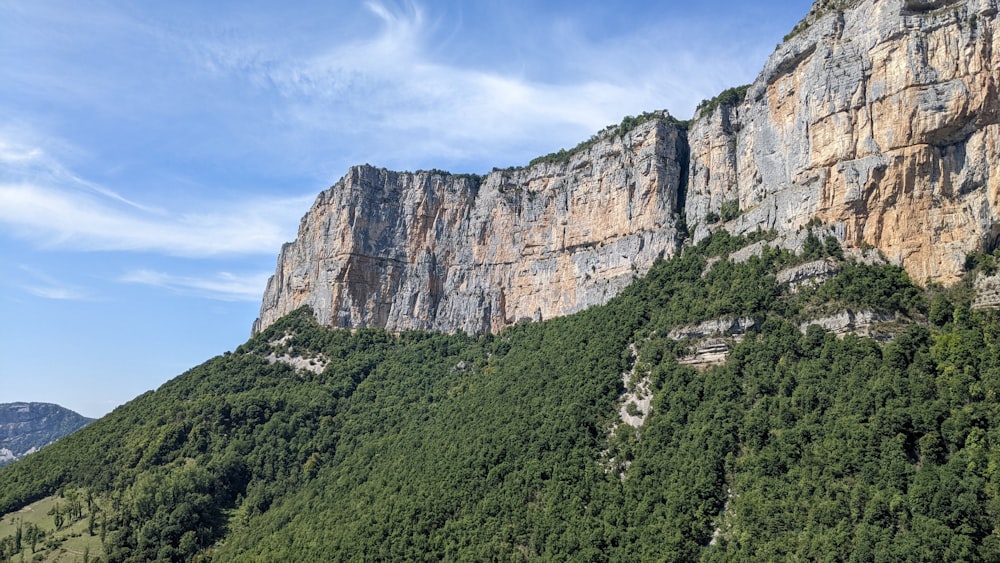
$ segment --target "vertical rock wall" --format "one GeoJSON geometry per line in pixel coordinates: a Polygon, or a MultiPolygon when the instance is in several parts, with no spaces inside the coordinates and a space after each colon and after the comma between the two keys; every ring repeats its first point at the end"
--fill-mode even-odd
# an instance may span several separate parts
{"type": "Polygon", "coordinates": [[[919,280],[955,281],[968,250],[991,249],[996,243],[996,224],[1000,183],[1000,59],[996,0],[866,0],[822,15],[776,50],[740,105],[719,107],[710,115],[699,116],[691,130],[691,184],[686,205],[688,223],[695,226],[695,239],[705,237],[711,227],[705,217],[725,201],[738,201],[742,215],[725,226],[736,233],[759,229],[796,230],[814,219],[835,226],[848,246],[873,245],[919,280]]]}
{"type": "Polygon", "coordinates": [[[413,329],[478,332],[493,331],[523,319],[536,320],[567,314],[607,301],[651,266],[658,257],[674,253],[679,191],[686,171],[686,147],[683,130],[660,118],[640,125],[628,133],[604,138],[561,162],[544,163],[521,169],[497,170],[483,178],[424,172],[398,173],[366,166],[355,167],[338,183],[321,194],[302,221],[296,241],[282,247],[276,273],[268,283],[255,333],[301,305],[310,305],[322,324],[341,327],[375,326],[394,330],[413,329]]]}
{"type": "Polygon", "coordinates": [[[675,224],[682,209],[696,242],[717,227],[740,233],[761,229],[790,234],[817,222],[831,226],[847,247],[875,247],[917,279],[951,282],[960,276],[967,251],[994,249],[1000,236],[1000,35],[997,31],[997,0],[822,0],[773,54],[741,102],[700,112],[686,132],[666,118],[647,122],[624,135],[610,135],[558,162],[493,172],[483,179],[437,173],[398,173],[361,165],[320,196],[302,222],[296,241],[283,247],[275,276],[268,283],[255,333],[299,306],[310,305],[323,325],[479,332],[496,330],[512,323],[567,314],[607,301],[662,256],[672,256],[678,245],[675,224]]]}

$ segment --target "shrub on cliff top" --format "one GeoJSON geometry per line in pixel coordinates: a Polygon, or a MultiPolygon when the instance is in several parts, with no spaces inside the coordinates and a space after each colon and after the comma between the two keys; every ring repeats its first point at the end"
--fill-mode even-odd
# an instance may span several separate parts
{"type": "Polygon", "coordinates": [[[727,89],[711,99],[706,99],[701,101],[696,108],[696,112],[705,115],[711,113],[718,107],[722,105],[728,105],[733,106],[741,103],[745,98],[750,85],[748,84],[727,89]]]}
{"type": "Polygon", "coordinates": [[[570,150],[564,149],[530,160],[528,167],[543,163],[557,163],[566,161],[575,154],[592,146],[599,141],[616,136],[621,136],[631,131],[640,125],[656,119],[662,119],[683,129],[687,129],[689,122],[676,119],[666,110],[659,110],[650,112],[644,112],[636,116],[626,115],[619,124],[611,124],[570,150]]]}

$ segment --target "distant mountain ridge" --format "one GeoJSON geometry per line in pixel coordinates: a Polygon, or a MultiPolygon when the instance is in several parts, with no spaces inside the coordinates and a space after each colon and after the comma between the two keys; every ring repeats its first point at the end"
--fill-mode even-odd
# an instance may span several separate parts
{"type": "Polygon", "coordinates": [[[60,438],[78,430],[94,420],[55,404],[32,402],[16,402],[12,403],[0,403],[0,466],[10,463],[36,451],[60,438]]]}

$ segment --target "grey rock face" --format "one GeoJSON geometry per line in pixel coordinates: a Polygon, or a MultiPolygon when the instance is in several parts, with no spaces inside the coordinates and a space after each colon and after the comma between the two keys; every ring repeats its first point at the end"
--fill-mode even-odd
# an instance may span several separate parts
{"type": "Polygon", "coordinates": [[[758,323],[753,318],[722,318],[704,321],[698,324],[678,327],[668,332],[668,338],[675,340],[692,339],[699,339],[711,336],[731,336],[742,335],[754,329],[758,323]]]}
{"type": "Polygon", "coordinates": [[[976,292],[976,296],[972,304],[972,308],[1000,308],[1000,275],[986,275],[980,274],[976,279],[974,285],[976,292]]]}
{"type": "Polygon", "coordinates": [[[679,200],[687,149],[682,129],[660,119],[641,124],[625,135],[606,137],[562,162],[540,164],[523,169],[496,170],[482,179],[429,172],[399,173],[364,165],[352,168],[346,177],[321,195],[301,223],[296,241],[283,246],[276,273],[268,283],[255,333],[301,305],[310,305],[322,325],[477,332],[494,331],[513,323],[568,314],[605,302],[647,270],[657,258],[674,254],[679,200]]]}
{"type": "Polygon", "coordinates": [[[709,339],[701,343],[697,346],[692,354],[678,359],[678,364],[689,366],[702,371],[714,366],[725,364],[728,358],[729,348],[729,343],[723,340],[713,340],[709,339]]]}
{"type": "Polygon", "coordinates": [[[788,268],[777,273],[776,278],[777,283],[788,283],[791,291],[795,292],[803,287],[813,286],[818,285],[835,275],[840,269],[838,263],[830,259],[821,259],[801,264],[792,268],[788,268]]]}
{"type": "Polygon", "coordinates": [[[896,320],[895,313],[885,313],[867,310],[858,312],[848,310],[831,316],[811,320],[801,324],[799,328],[804,334],[810,325],[818,325],[826,330],[839,336],[850,333],[862,336],[869,336],[873,328],[879,324],[892,322],[896,320]]]}
{"type": "MultiPolygon", "coordinates": [[[[676,221],[681,210],[695,243],[720,227],[736,234],[773,229],[779,236],[768,244],[796,249],[807,231],[819,225],[840,240],[846,254],[867,256],[872,248],[908,270],[913,280],[951,283],[959,278],[967,251],[994,249],[1000,242],[1000,32],[997,28],[997,0],[826,0],[817,3],[788,40],[776,49],[739,105],[722,105],[696,116],[687,133],[665,119],[646,123],[627,134],[605,138],[563,161],[494,172],[482,179],[428,172],[398,173],[366,166],[356,167],[320,197],[302,221],[296,241],[283,247],[275,275],[268,284],[254,333],[301,305],[310,305],[323,325],[478,332],[497,330],[509,324],[567,314],[607,301],[661,257],[677,251],[676,221]]],[[[730,257],[740,261],[760,251],[761,244],[730,257]]]]}
{"type": "Polygon", "coordinates": [[[815,220],[832,227],[848,248],[875,247],[918,280],[954,281],[960,273],[966,251],[996,246],[1000,177],[1000,70],[996,0],[867,0],[833,4],[846,9],[816,10],[797,33],[775,51],[739,106],[723,106],[697,118],[691,129],[691,183],[684,209],[696,241],[720,226],[741,234],[760,228],[793,231],[815,220]],[[740,215],[724,224],[709,224],[710,213],[717,213],[725,202],[737,203],[740,215]]]}

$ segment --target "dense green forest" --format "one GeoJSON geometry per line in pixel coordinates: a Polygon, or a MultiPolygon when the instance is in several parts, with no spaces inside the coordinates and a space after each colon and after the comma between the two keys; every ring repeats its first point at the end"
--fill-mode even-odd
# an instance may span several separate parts
{"type": "MultiPolygon", "coordinates": [[[[480,561],[556,560],[595,561],[789,560],[856,561],[1000,560],[1000,317],[995,310],[972,310],[969,280],[950,288],[917,288],[900,268],[847,262],[835,240],[810,236],[801,255],[769,248],[739,264],[726,259],[728,253],[753,241],[720,233],[655,266],[606,306],[481,336],[319,328],[308,310],[298,310],[234,351],[209,360],[37,454],[0,470],[0,514],[53,495],[73,496],[104,548],[89,561],[211,560],[480,561]],[[726,317],[752,317],[754,330],[730,343],[728,362],[700,371],[679,363],[696,345],[667,337],[679,325],[726,317]],[[807,320],[843,310],[897,313],[878,339],[833,335],[807,320]],[[633,369],[652,381],[652,411],[639,430],[616,425],[624,373],[633,369]],[[774,280],[780,269],[821,257],[840,262],[839,272],[813,290],[795,292],[774,280]],[[268,355],[304,357],[325,368],[311,371],[268,361],[268,355]]],[[[0,561],[32,552],[0,537],[0,561]]]]}

